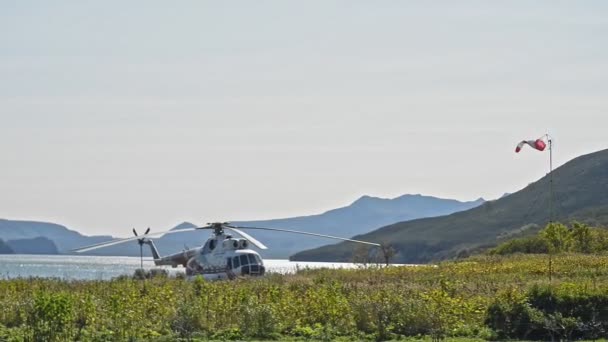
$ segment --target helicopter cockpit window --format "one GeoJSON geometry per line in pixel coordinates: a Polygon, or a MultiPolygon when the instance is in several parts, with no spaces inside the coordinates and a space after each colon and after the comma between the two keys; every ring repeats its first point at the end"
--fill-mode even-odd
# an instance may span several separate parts
{"type": "Polygon", "coordinates": [[[263,265],[263,264],[259,256],[254,254],[241,254],[237,256],[235,256],[232,260],[232,265],[235,269],[241,266],[252,265],[263,265]]]}
{"type": "Polygon", "coordinates": [[[252,254],[248,254],[249,260],[249,264],[254,265],[258,264],[257,263],[257,262],[254,255],[252,254]]]}

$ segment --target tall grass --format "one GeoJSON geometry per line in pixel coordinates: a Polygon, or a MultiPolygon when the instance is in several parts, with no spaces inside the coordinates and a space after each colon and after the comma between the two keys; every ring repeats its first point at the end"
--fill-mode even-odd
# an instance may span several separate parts
{"type": "Polygon", "coordinates": [[[486,339],[515,338],[540,340],[608,337],[608,257],[577,254],[553,255],[553,279],[549,283],[547,255],[478,256],[455,262],[445,262],[435,266],[375,268],[345,270],[325,269],[300,271],[292,275],[271,274],[262,278],[244,278],[233,281],[209,282],[199,279],[192,281],[163,277],[141,280],[124,277],[110,281],[66,281],[55,279],[17,279],[0,281],[0,341],[121,341],[154,340],[161,341],[209,339],[240,339],[387,340],[408,337],[424,337],[439,340],[449,337],[465,337],[486,339]]]}

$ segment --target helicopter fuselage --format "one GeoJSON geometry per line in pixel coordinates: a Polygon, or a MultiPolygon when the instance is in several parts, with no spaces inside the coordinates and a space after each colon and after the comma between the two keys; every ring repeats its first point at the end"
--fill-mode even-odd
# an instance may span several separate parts
{"type": "Polygon", "coordinates": [[[154,259],[155,265],[169,265],[173,267],[182,266],[186,268],[186,276],[191,277],[202,276],[206,279],[232,279],[238,276],[259,276],[265,274],[265,269],[262,258],[257,252],[249,248],[249,242],[245,239],[234,238],[230,235],[220,234],[212,237],[207,240],[204,245],[167,256],[161,257],[151,239],[144,242],[150,246],[154,259]]]}
{"type": "Polygon", "coordinates": [[[207,279],[232,279],[243,275],[260,276],[266,272],[262,258],[257,252],[249,248],[250,244],[260,249],[264,250],[268,248],[264,244],[242,230],[262,230],[297,234],[321,237],[376,246],[382,246],[377,243],[339,237],[328,235],[287,229],[240,226],[232,225],[228,222],[209,223],[205,226],[151,233],[149,227],[141,237],[133,228],[134,237],[113,240],[82,247],[73,251],[80,253],[96,249],[136,240],[140,247],[140,255],[144,255],[142,250],[144,243],[150,247],[156,265],[166,265],[174,267],[182,266],[186,268],[187,277],[202,276],[207,279]],[[212,236],[202,246],[162,257],[150,237],[154,236],[212,229],[212,236]],[[234,238],[224,232],[231,231],[236,233],[244,238],[234,238]]]}

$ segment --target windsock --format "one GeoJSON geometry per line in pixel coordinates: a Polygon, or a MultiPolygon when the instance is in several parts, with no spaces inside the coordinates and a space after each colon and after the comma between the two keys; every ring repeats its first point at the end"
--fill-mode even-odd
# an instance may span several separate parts
{"type": "Polygon", "coordinates": [[[520,142],[517,146],[515,150],[516,153],[519,153],[525,144],[526,144],[535,149],[539,151],[544,151],[546,147],[546,144],[543,137],[540,138],[535,140],[524,140],[520,142]]]}

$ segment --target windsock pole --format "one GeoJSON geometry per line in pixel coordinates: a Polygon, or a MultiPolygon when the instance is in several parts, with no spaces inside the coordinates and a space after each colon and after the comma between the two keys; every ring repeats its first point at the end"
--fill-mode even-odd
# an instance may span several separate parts
{"type": "MultiPolygon", "coordinates": [[[[552,139],[550,135],[546,134],[549,146],[549,170],[550,168],[549,177],[550,189],[549,196],[550,194],[549,203],[549,225],[553,224],[554,217],[553,200],[554,193],[553,178],[553,173],[552,150],[552,139]]],[[[552,282],[552,254],[553,252],[551,246],[548,252],[549,256],[549,279],[550,285],[552,282]]]]}
{"type": "Polygon", "coordinates": [[[550,197],[549,201],[550,207],[550,212],[549,223],[553,223],[554,219],[554,215],[553,200],[554,195],[553,174],[552,149],[552,137],[547,134],[548,141],[549,147],[549,157],[550,174],[549,172],[550,181],[549,179],[550,185],[550,197]]]}
{"type": "MultiPolygon", "coordinates": [[[[553,143],[552,138],[547,132],[546,134],[535,140],[522,140],[516,147],[515,152],[519,153],[525,145],[527,145],[539,151],[544,151],[547,147],[544,139],[546,138],[549,145],[549,214],[549,218],[547,227],[551,227],[554,223],[554,195],[553,172],[552,143],[553,143]]],[[[552,277],[552,259],[553,247],[548,243],[549,267],[549,280],[551,283],[552,277]]]]}

